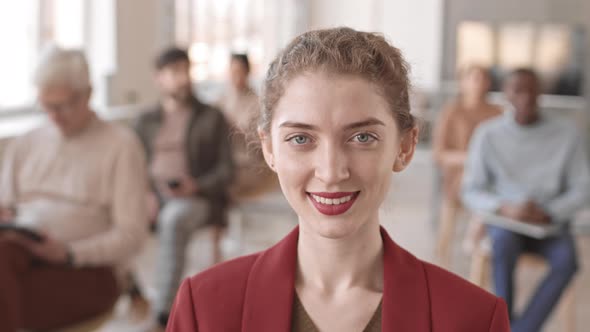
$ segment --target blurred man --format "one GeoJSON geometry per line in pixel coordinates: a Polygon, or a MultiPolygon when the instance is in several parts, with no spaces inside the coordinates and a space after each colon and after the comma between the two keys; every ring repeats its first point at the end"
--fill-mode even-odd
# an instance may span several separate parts
{"type": "Polygon", "coordinates": [[[539,79],[533,71],[519,68],[510,75],[505,83],[504,90],[511,107],[502,117],[484,124],[477,130],[470,146],[463,186],[463,201],[471,210],[496,213],[503,216],[529,223],[542,224],[555,223],[564,225],[561,232],[549,238],[538,240],[496,227],[488,227],[493,249],[493,273],[497,295],[505,299],[511,312],[512,330],[516,332],[539,331],[578,269],[574,240],[569,231],[568,223],[577,211],[590,200],[590,169],[587,151],[582,138],[573,124],[560,120],[548,118],[540,113],[537,103],[539,92],[539,79]],[[530,252],[543,256],[547,261],[550,269],[522,314],[518,315],[513,312],[513,274],[519,255],[524,252],[530,252]]]}
{"type": "Polygon", "coordinates": [[[161,103],[153,110],[140,117],[136,129],[143,143],[148,156],[150,176],[154,192],[160,207],[156,214],[160,245],[157,261],[157,298],[153,308],[159,326],[154,330],[163,330],[167,322],[169,312],[183,273],[186,248],[194,231],[208,224],[214,224],[213,243],[214,260],[219,261],[221,256],[219,247],[221,227],[225,221],[225,211],[227,204],[226,193],[233,174],[233,166],[229,141],[229,130],[223,115],[216,109],[202,103],[193,95],[190,74],[190,63],[188,55],[184,50],[173,48],[163,52],[156,60],[156,82],[161,92],[161,103]]]}
{"type": "Polygon", "coordinates": [[[39,107],[47,116],[50,122],[12,142],[3,156],[3,166],[0,178],[0,216],[2,221],[40,235],[41,239],[34,239],[19,231],[3,230],[0,234],[0,331],[13,332],[21,329],[52,330],[85,320],[110,310],[119,296],[122,286],[119,280],[128,259],[137,252],[145,235],[145,203],[146,183],[145,158],[140,143],[131,130],[99,120],[89,106],[91,91],[88,66],[82,52],[52,48],[42,59],[35,73],[39,107]]]}

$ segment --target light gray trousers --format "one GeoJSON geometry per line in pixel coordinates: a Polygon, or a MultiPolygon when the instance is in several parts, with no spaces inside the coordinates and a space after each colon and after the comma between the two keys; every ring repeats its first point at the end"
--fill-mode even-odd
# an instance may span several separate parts
{"type": "Polygon", "coordinates": [[[186,249],[193,233],[197,229],[206,225],[210,207],[206,200],[199,198],[192,197],[190,198],[174,198],[165,201],[158,217],[159,250],[157,255],[156,276],[157,297],[153,308],[156,313],[169,313],[175,296],[180,284],[185,264],[186,249]]]}

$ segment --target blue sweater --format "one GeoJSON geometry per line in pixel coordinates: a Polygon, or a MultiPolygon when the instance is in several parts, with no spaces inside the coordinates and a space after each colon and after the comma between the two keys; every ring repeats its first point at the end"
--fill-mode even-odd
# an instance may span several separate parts
{"type": "Polygon", "coordinates": [[[553,222],[568,222],[579,209],[590,202],[590,162],[584,139],[573,123],[560,119],[541,117],[539,121],[529,126],[522,126],[515,122],[513,111],[507,111],[504,115],[483,124],[476,130],[470,144],[462,186],[462,198],[465,205],[471,210],[493,213],[504,203],[521,203],[531,199],[541,206],[552,218],[553,222]]]}

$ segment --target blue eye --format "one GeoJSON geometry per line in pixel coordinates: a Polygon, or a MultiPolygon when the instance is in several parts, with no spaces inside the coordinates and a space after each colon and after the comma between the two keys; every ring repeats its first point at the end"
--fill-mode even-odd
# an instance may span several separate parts
{"type": "Polygon", "coordinates": [[[375,139],[372,135],[365,133],[362,133],[355,135],[353,139],[357,142],[360,143],[369,143],[375,140],[375,139]]]}
{"type": "Polygon", "coordinates": [[[295,136],[294,136],[288,139],[288,141],[297,145],[301,145],[309,143],[309,138],[305,136],[299,135],[295,136]]]}

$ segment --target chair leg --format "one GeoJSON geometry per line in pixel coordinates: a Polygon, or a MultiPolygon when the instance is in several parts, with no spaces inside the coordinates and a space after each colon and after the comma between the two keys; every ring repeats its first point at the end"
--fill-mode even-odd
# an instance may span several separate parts
{"type": "Polygon", "coordinates": [[[130,304],[128,315],[131,321],[135,322],[139,322],[143,321],[148,317],[150,312],[151,306],[149,302],[145,296],[137,279],[135,275],[130,271],[127,276],[128,281],[127,295],[129,296],[130,304]]]}
{"type": "Polygon", "coordinates": [[[470,267],[469,280],[476,285],[482,287],[486,287],[488,283],[489,279],[490,259],[489,253],[484,252],[480,249],[475,249],[472,256],[471,266],[470,267]]]}
{"type": "Polygon", "coordinates": [[[576,328],[576,313],[575,315],[576,308],[575,301],[576,303],[575,290],[575,285],[573,284],[568,287],[565,293],[564,293],[560,302],[559,315],[561,322],[563,332],[575,332],[576,328]]]}
{"type": "Polygon", "coordinates": [[[224,229],[222,226],[214,225],[211,231],[212,242],[213,264],[215,264],[219,263],[223,261],[222,244],[221,242],[224,229]]]}
{"type": "Polygon", "coordinates": [[[242,211],[238,208],[234,208],[229,211],[228,216],[228,227],[226,240],[224,246],[226,253],[230,256],[241,253],[243,244],[242,245],[243,237],[243,215],[242,211]]]}
{"type": "Polygon", "coordinates": [[[442,267],[449,268],[451,263],[452,246],[456,225],[457,213],[459,209],[450,202],[444,201],[442,205],[442,210],[440,223],[438,232],[437,247],[437,252],[436,252],[439,262],[442,267]]]}

